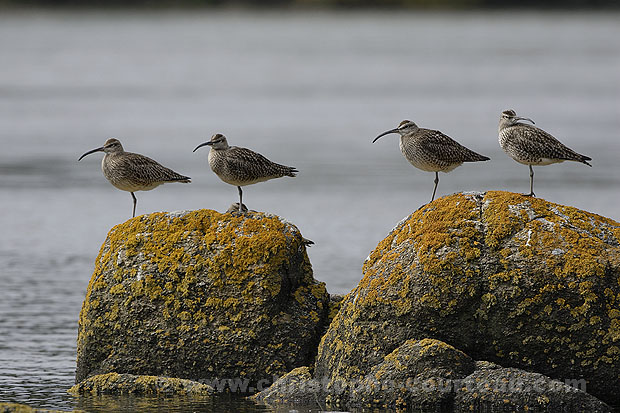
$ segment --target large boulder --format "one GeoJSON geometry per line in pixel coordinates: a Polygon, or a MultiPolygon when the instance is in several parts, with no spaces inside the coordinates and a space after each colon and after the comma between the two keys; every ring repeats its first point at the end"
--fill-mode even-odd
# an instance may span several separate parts
{"type": "Polygon", "coordinates": [[[219,378],[241,379],[250,384],[283,374],[296,367],[312,363],[321,334],[326,325],[329,297],[323,284],[315,281],[305,247],[305,241],[295,226],[274,216],[250,212],[243,216],[206,210],[177,213],[156,213],[135,218],[113,228],[102,246],[80,315],[76,383],[92,376],[111,372],[184,378],[201,381],[219,378]]]}
{"type": "MultiPolygon", "coordinates": [[[[620,251],[620,224],[610,219],[540,199],[505,192],[461,193],[439,199],[423,207],[399,223],[371,254],[364,264],[362,281],[344,300],[339,311],[321,342],[313,376],[320,381],[326,377],[328,392],[340,382],[355,382],[363,379],[385,361],[385,357],[409,340],[428,338],[440,340],[462,351],[475,360],[489,360],[505,366],[542,374],[561,381],[576,382],[583,380],[587,391],[612,404],[620,404],[620,251]]],[[[352,401],[332,391],[333,401],[347,404],[352,401]]]]}

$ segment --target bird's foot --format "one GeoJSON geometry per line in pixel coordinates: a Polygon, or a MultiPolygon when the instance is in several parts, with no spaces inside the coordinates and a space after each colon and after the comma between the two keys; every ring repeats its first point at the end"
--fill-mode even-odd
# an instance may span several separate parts
{"type": "Polygon", "coordinates": [[[244,215],[248,212],[248,207],[243,204],[242,204],[240,209],[239,204],[240,203],[233,203],[226,212],[229,213],[244,215]]]}
{"type": "Polygon", "coordinates": [[[430,202],[428,203],[422,204],[421,206],[416,209],[416,212],[424,208],[428,205],[430,204],[430,202]]]}
{"type": "Polygon", "coordinates": [[[527,194],[522,194],[525,196],[532,197],[536,197],[536,196],[534,192],[531,192],[527,194]]]}

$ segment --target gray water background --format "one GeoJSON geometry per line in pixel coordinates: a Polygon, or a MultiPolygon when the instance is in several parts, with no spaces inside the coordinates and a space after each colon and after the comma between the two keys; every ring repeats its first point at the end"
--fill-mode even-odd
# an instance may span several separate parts
{"type": "Polygon", "coordinates": [[[293,222],[315,245],[308,250],[316,278],[326,283],[330,293],[347,293],[359,282],[363,260],[396,223],[431,198],[433,176],[410,166],[400,153],[395,134],[372,144],[373,137],[409,118],[422,127],[439,129],[467,146],[492,158],[490,162],[465,165],[440,177],[438,197],[459,191],[506,190],[525,193],[528,189],[528,168],[511,160],[498,148],[496,128],[500,111],[511,108],[532,119],[572,148],[593,158],[593,169],[575,162],[536,168],[536,195],[620,220],[620,15],[613,13],[490,12],[470,13],[188,11],[184,12],[1,12],[0,17],[0,313],[0,400],[25,402],[38,407],[100,411],[118,410],[215,411],[252,409],[241,402],[221,400],[198,406],[177,402],[74,398],[65,393],[74,381],[77,319],[95,258],[108,230],[131,216],[131,196],[112,187],[100,174],[101,153],[77,162],[77,157],[113,136],[122,140],[126,150],[144,154],[194,179],[191,185],[171,184],[138,194],[138,213],[208,208],[223,211],[238,198],[236,189],[222,182],[208,169],[206,148],[192,154],[192,149],[218,131],[227,135],[231,144],[252,148],[273,160],[299,168],[299,176],[246,187],[243,200],[250,208],[277,214],[293,222]]]}

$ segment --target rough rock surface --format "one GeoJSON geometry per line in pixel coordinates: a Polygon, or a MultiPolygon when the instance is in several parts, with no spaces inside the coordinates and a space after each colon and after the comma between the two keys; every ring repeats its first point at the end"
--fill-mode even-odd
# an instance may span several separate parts
{"type": "Polygon", "coordinates": [[[271,378],[312,362],[327,318],[329,297],[323,284],[314,279],[301,234],[295,226],[276,217],[259,213],[249,213],[244,216],[201,210],[192,212],[156,213],[131,219],[113,228],[102,246],[80,315],[76,383],[91,376],[110,372],[185,378],[199,381],[217,378],[241,378],[253,382],[271,378]]]}
{"type": "Polygon", "coordinates": [[[250,397],[250,399],[263,404],[275,406],[282,405],[298,405],[318,407],[324,406],[324,402],[325,394],[321,387],[321,383],[314,381],[308,367],[300,367],[293,370],[280,378],[268,388],[250,397]]]}
{"type": "MultiPolygon", "coordinates": [[[[446,343],[433,339],[411,340],[406,341],[400,346],[385,357],[382,362],[372,367],[369,373],[358,385],[350,389],[342,386],[340,390],[349,392],[349,406],[384,408],[413,408],[425,411],[449,411],[453,404],[453,381],[464,378],[474,371],[475,363],[470,357],[446,343]]],[[[338,399],[342,396],[334,392],[333,385],[327,400],[338,399]]]]}
{"type": "Polygon", "coordinates": [[[60,413],[60,411],[54,410],[41,409],[33,408],[29,406],[23,404],[13,403],[8,403],[0,402],[0,413],[60,413]]]}
{"type": "Polygon", "coordinates": [[[518,411],[533,412],[567,412],[612,413],[611,408],[592,396],[578,389],[578,384],[574,387],[547,377],[537,373],[531,373],[515,368],[502,368],[491,363],[477,363],[477,368],[475,372],[458,383],[456,390],[454,412],[514,412],[518,411]]]}
{"type": "Polygon", "coordinates": [[[365,377],[392,352],[410,339],[434,338],[448,343],[476,360],[489,360],[505,366],[543,374],[563,381],[586,379],[588,392],[611,404],[620,404],[620,242],[620,224],[607,218],[543,200],[505,192],[455,194],[439,199],[423,207],[399,223],[371,254],[364,265],[362,282],[346,297],[320,344],[314,375],[316,379],[326,378],[332,385],[339,381],[354,381],[365,377]]]}
{"type": "Polygon", "coordinates": [[[185,379],[172,378],[156,376],[140,376],[128,374],[109,373],[101,375],[92,376],[69,389],[69,393],[74,394],[90,393],[95,394],[129,394],[152,395],[209,395],[214,392],[213,388],[207,385],[185,379]]]}
{"type": "Polygon", "coordinates": [[[442,413],[494,412],[587,413],[612,413],[611,408],[593,396],[581,390],[585,382],[562,383],[540,374],[513,368],[503,368],[497,364],[485,361],[474,362],[471,358],[448,344],[432,339],[409,340],[385,357],[383,362],[374,366],[364,378],[354,383],[332,383],[312,377],[308,367],[297,368],[279,379],[269,388],[251,397],[254,401],[275,407],[300,406],[322,409],[344,407],[348,409],[388,409],[396,411],[418,411],[442,413]]]}

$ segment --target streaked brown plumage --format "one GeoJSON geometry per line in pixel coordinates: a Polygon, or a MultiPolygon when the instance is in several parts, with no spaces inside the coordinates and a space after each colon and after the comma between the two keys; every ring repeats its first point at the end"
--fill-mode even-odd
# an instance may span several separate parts
{"type": "Polygon", "coordinates": [[[588,162],[592,158],[580,154],[567,147],[550,134],[539,128],[518,121],[523,120],[535,123],[530,119],[517,116],[515,110],[506,110],[501,113],[498,129],[500,146],[513,159],[518,162],[529,166],[530,172],[530,192],[527,196],[535,196],[533,189],[533,182],[534,174],[532,165],[548,165],[562,162],[566,160],[580,162],[592,167],[588,162]]]}
{"type": "Polygon", "coordinates": [[[175,182],[190,183],[190,178],[179,174],[168,168],[163,166],[154,160],[143,155],[129,152],[125,152],[119,140],[114,138],[109,138],[103,146],[89,151],[83,154],[78,161],[90,154],[97,152],[106,152],[101,164],[103,173],[106,178],[112,185],[121,190],[130,192],[133,199],[133,212],[132,217],[135,217],[135,212],[137,200],[133,192],[151,190],[167,182],[175,182]]]}
{"type": "Polygon", "coordinates": [[[485,161],[490,159],[465,147],[440,131],[420,128],[414,122],[404,119],[397,128],[386,131],[375,138],[373,143],[383,136],[397,132],[400,136],[400,149],[405,158],[415,167],[424,171],[435,172],[434,188],[431,201],[434,199],[439,180],[438,172],[449,172],[465,162],[485,161]]]}
{"type": "Polygon", "coordinates": [[[212,136],[211,140],[198,145],[193,152],[200,148],[207,145],[211,147],[208,157],[208,161],[211,169],[221,180],[231,185],[237,186],[239,195],[239,211],[242,212],[244,207],[242,200],[242,191],[241,187],[285,176],[295,177],[298,172],[296,168],[283,165],[272,162],[262,155],[246,148],[238,147],[229,145],[225,136],[219,133],[212,136]]]}

